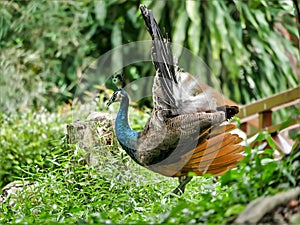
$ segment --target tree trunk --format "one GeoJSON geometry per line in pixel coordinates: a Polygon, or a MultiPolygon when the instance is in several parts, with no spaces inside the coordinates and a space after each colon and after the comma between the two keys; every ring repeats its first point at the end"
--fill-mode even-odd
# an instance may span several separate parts
{"type": "Polygon", "coordinates": [[[102,154],[112,153],[112,147],[115,143],[113,126],[114,121],[111,115],[107,113],[94,113],[88,116],[87,121],[76,121],[73,123],[67,125],[67,144],[77,144],[78,147],[83,150],[87,153],[86,158],[88,164],[95,166],[100,164],[99,157],[102,154]]]}

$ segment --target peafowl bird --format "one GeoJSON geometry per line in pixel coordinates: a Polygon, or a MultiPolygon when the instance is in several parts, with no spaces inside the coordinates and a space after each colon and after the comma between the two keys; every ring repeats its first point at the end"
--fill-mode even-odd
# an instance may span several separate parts
{"type": "Polygon", "coordinates": [[[236,167],[238,163],[243,157],[244,146],[240,145],[242,139],[236,134],[229,133],[236,127],[225,121],[240,111],[237,106],[217,106],[216,102],[209,92],[196,93],[196,86],[194,80],[187,76],[174,65],[172,50],[169,42],[163,38],[151,11],[141,4],[140,9],[148,31],[152,38],[153,43],[151,55],[156,72],[152,89],[153,104],[154,106],[152,114],[142,131],[138,132],[132,130],[129,125],[128,118],[129,97],[125,90],[121,88],[114,92],[107,105],[109,105],[114,102],[120,102],[120,107],[116,117],[115,130],[118,141],[122,147],[136,163],[162,175],[179,178],[179,186],[172,192],[175,194],[181,194],[185,191],[185,186],[192,178],[190,174],[199,176],[208,173],[218,176],[223,174],[229,169],[236,167]]]}

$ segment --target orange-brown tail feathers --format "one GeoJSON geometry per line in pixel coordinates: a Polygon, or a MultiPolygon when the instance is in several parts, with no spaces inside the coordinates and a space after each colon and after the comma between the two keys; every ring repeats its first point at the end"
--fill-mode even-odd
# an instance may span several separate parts
{"type": "Polygon", "coordinates": [[[243,159],[244,155],[240,154],[244,151],[245,147],[241,145],[242,139],[236,134],[228,133],[236,127],[232,124],[226,124],[228,125],[215,126],[200,135],[199,138],[201,139],[202,135],[209,133],[207,138],[194,149],[192,151],[194,152],[189,152],[182,156],[183,157],[186,155],[191,155],[190,159],[186,164],[181,170],[181,171],[173,175],[175,177],[181,176],[185,176],[189,173],[192,172],[197,175],[202,175],[208,173],[218,176],[223,174],[229,169],[236,167],[238,162],[243,159]]]}

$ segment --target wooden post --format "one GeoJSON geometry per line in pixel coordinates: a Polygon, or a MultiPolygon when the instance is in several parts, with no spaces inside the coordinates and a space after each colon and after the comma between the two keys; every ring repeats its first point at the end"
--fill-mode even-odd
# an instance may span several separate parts
{"type": "Polygon", "coordinates": [[[259,114],[259,130],[272,126],[272,111],[270,110],[266,110],[268,111],[264,111],[260,113],[259,114]]]}
{"type": "Polygon", "coordinates": [[[249,129],[248,131],[249,127],[248,122],[243,122],[245,123],[241,123],[240,128],[240,129],[248,135],[249,129]]]}

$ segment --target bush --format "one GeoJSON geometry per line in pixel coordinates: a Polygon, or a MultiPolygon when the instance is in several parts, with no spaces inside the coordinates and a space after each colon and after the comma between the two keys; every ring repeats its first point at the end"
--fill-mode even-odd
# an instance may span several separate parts
{"type": "MultiPolygon", "coordinates": [[[[260,133],[255,140],[256,147],[251,149],[247,146],[245,159],[240,163],[238,168],[229,171],[218,180],[210,175],[195,178],[187,185],[186,192],[181,197],[167,198],[171,191],[178,185],[177,179],[164,177],[138,165],[132,161],[126,153],[117,146],[112,146],[114,154],[101,154],[100,158],[101,164],[95,168],[84,163],[84,155],[75,145],[69,146],[65,145],[64,138],[60,138],[63,120],[52,114],[44,116],[30,113],[8,119],[5,115],[1,114],[1,122],[4,122],[1,144],[5,143],[5,152],[0,152],[0,157],[5,159],[0,165],[9,164],[14,176],[21,176],[24,180],[32,182],[33,187],[25,187],[16,197],[14,206],[5,201],[0,207],[0,223],[22,224],[27,223],[49,224],[53,223],[64,224],[76,223],[85,224],[94,224],[119,223],[158,224],[165,223],[169,224],[190,223],[218,224],[223,223],[242,211],[248,202],[260,196],[274,194],[280,191],[299,185],[299,151],[294,153],[279,160],[274,159],[273,154],[276,147],[270,135],[265,132],[260,133]],[[262,149],[261,141],[267,141],[270,147],[266,149],[262,149]],[[17,157],[21,158],[20,163],[10,164],[17,157]],[[11,159],[7,155],[18,153],[11,159]],[[58,141],[48,141],[53,138],[59,138],[58,141]],[[26,150],[27,154],[22,158],[25,153],[21,150],[26,150]],[[26,124],[23,119],[29,119],[26,124]],[[43,157],[44,163],[39,159],[43,157]]],[[[136,110],[131,112],[133,127],[141,127],[144,121],[141,113],[136,110]]],[[[6,169],[5,178],[12,179],[10,171],[6,169]]]]}
{"type": "Polygon", "coordinates": [[[44,113],[40,114],[36,113],[26,113],[28,112],[9,117],[1,112],[0,117],[1,128],[0,143],[0,187],[16,179],[16,177],[25,177],[28,175],[24,173],[24,169],[29,168],[34,169],[34,167],[43,168],[48,168],[51,163],[46,160],[47,155],[50,159],[55,153],[56,146],[62,146],[62,138],[64,135],[64,128],[66,120],[64,117],[56,114],[44,113]]]}
{"type": "MultiPolygon", "coordinates": [[[[76,84],[92,61],[109,50],[132,41],[150,40],[139,11],[139,1],[103,1],[85,0],[68,2],[64,1],[0,1],[0,45],[1,49],[0,58],[0,78],[1,98],[0,107],[3,112],[14,112],[24,107],[36,107],[45,106],[49,109],[54,109],[63,102],[73,98],[76,88],[76,84]]],[[[200,56],[209,67],[211,71],[206,71],[203,81],[216,87],[220,86],[225,95],[240,103],[246,103],[255,99],[267,96],[297,85],[297,80],[295,69],[299,61],[296,45],[283,34],[297,37],[297,31],[291,2],[278,0],[269,2],[263,1],[248,2],[238,1],[164,1],[156,0],[146,4],[153,12],[163,32],[168,33],[174,43],[187,47],[195,56],[200,56]]],[[[137,67],[139,76],[148,76],[154,74],[153,67],[143,65],[137,67]]],[[[193,65],[186,61],[183,69],[193,72],[193,65]]],[[[127,79],[131,80],[140,78],[126,70],[127,79]]],[[[180,51],[176,57],[180,58],[180,51]]]]}

